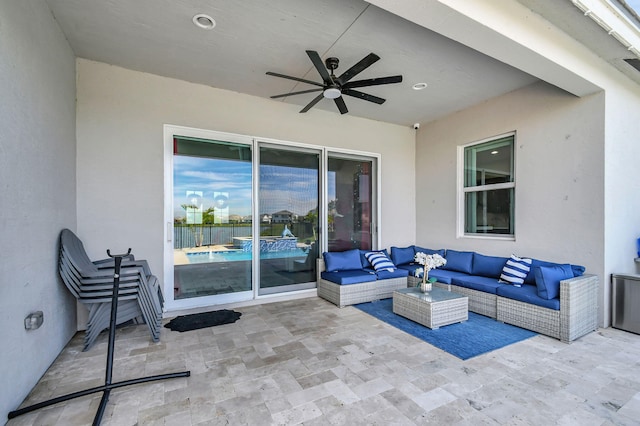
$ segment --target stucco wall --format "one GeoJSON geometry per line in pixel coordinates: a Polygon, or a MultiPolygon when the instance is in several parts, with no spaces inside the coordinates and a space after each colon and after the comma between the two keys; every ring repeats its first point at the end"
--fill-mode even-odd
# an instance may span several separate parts
{"type": "Polygon", "coordinates": [[[78,63],[78,126],[78,232],[91,258],[104,257],[106,247],[118,251],[132,247],[136,255],[149,260],[152,269],[163,282],[162,264],[164,243],[163,194],[163,125],[168,124],[326,146],[381,153],[382,217],[381,239],[383,246],[413,243],[415,234],[415,177],[414,170],[415,132],[411,129],[395,125],[315,110],[299,115],[299,107],[255,97],[80,59],[78,63]]]}
{"type": "MultiPolygon", "coordinates": [[[[485,254],[507,256],[514,254],[552,261],[585,265],[587,272],[599,275],[602,287],[604,272],[604,165],[602,160],[604,153],[604,93],[578,98],[547,84],[540,82],[451,115],[423,126],[419,131],[417,139],[417,242],[427,247],[477,251],[485,254]],[[456,237],[457,146],[516,130],[515,170],[516,182],[515,241],[456,237]]],[[[599,319],[603,319],[603,306],[601,302],[599,319]]]]}
{"type": "Polygon", "coordinates": [[[57,241],[60,230],[65,227],[74,229],[76,225],[75,184],[75,61],[74,56],[44,1],[0,1],[0,130],[0,233],[2,240],[0,247],[0,375],[0,422],[4,422],[8,411],[16,409],[75,332],[75,300],[59,280],[57,272],[57,241]],[[33,311],[44,311],[44,324],[37,330],[25,331],[24,318],[33,311]]]}

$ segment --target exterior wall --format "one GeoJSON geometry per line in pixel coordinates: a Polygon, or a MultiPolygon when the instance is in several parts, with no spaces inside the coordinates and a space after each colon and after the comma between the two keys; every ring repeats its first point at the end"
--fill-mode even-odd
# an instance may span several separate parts
{"type": "Polygon", "coordinates": [[[299,107],[268,100],[80,59],[77,63],[78,71],[77,93],[78,103],[77,133],[78,141],[78,232],[91,258],[103,257],[107,248],[117,251],[132,247],[136,256],[148,259],[153,271],[163,283],[164,216],[163,172],[163,124],[169,124],[377,153],[381,153],[382,233],[381,238],[383,246],[413,243],[415,235],[415,176],[413,168],[415,147],[414,130],[400,126],[315,110],[299,115],[299,107]]]}
{"type": "MultiPolygon", "coordinates": [[[[605,133],[604,124],[605,97],[603,93],[579,98],[541,82],[422,126],[418,133],[416,162],[417,192],[417,243],[427,247],[477,251],[485,254],[507,256],[514,254],[557,262],[584,265],[589,273],[597,274],[604,285],[604,166],[603,162],[605,133]],[[457,146],[516,130],[515,168],[516,182],[515,241],[494,240],[485,238],[456,238],[457,186],[457,146]]],[[[600,319],[604,316],[601,304],[600,319]]]]}
{"type": "Polygon", "coordinates": [[[57,271],[57,241],[61,228],[76,228],[75,154],[75,58],[45,3],[40,1],[0,1],[0,127],[2,131],[0,142],[0,231],[3,243],[0,247],[0,354],[0,422],[4,422],[8,412],[17,408],[75,332],[75,300],[60,281],[57,271]],[[44,323],[38,330],[25,331],[23,319],[33,311],[44,311],[44,323]]]}

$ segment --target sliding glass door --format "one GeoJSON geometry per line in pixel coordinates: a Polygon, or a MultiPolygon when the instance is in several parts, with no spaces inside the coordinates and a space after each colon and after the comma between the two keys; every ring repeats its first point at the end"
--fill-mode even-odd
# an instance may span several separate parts
{"type": "MultiPolygon", "coordinates": [[[[245,249],[252,239],[252,167],[251,146],[232,142],[182,137],[174,137],[173,144],[173,263],[174,300],[252,291],[252,251],[245,249]]],[[[226,298],[217,297],[222,301],[226,298]]]]}
{"type": "Polygon", "coordinates": [[[374,159],[334,154],[330,153],[328,159],[327,185],[328,189],[327,211],[328,217],[328,251],[342,251],[355,248],[366,250],[374,249],[377,245],[374,238],[375,226],[375,212],[373,208],[376,182],[374,178],[374,159]]]}
{"type": "Polygon", "coordinates": [[[275,141],[265,141],[246,136],[166,125],[165,130],[165,217],[166,221],[164,291],[168,311],[240,302],[273,295],[314,289],[316,285],[316,261],[324,251],[341,251],[353,248],[366,250],[377,248],[377,157],[339,152],[320,147],[275,141]]]}
{"type": "Polygon", "coordinates": [[[316,260],[318,252],[320,161],[321,151],[275,145],[260,144],[259,153],[259,182],[258,191],[260,223],[259,252],[259,295],[314,288],[316,279],[316,260]]]}

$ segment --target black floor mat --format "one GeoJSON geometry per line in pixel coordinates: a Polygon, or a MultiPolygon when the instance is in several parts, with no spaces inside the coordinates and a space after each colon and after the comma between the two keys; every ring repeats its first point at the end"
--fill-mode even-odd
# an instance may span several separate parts
{"type": "Polygon", "coordinates": [[[163,327],[169,328],[174,331],[184,332],[218,325],[234,323],[239,319],[242,314],[236,311],[223,309],[216,311],[180,316],[173,319],[163,327]]]}

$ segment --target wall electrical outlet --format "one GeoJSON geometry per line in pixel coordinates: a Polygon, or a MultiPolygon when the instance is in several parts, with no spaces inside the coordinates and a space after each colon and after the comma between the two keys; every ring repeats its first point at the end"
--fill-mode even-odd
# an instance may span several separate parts
{"type": "Polygon", "coordinates": [[[42,325],[43,321],[43,313],[42,311],[39,311],[31,313],[25,318],[24,323],[24,325],[26,330],[34,330],[38,328],[42,325]]]}

